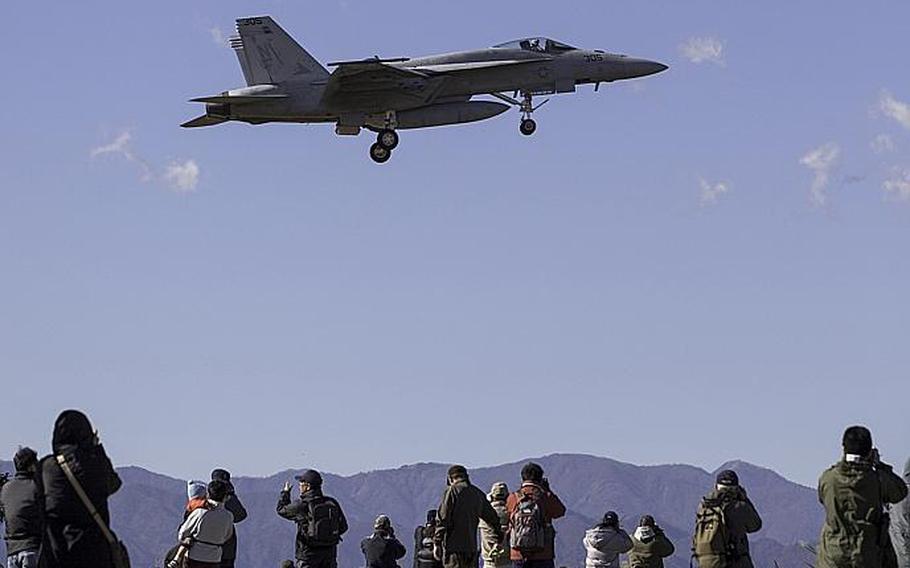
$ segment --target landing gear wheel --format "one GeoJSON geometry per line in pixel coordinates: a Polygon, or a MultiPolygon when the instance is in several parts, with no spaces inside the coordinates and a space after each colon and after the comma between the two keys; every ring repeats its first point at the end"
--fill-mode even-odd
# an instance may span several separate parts
{"type": "Polygon", "coordinates": [[[392,153],[391,150],[383,146],[381,143],[377,142],[372,145],[369,152],[372,160],[377,163],[383,163],[387,162],[390,158],[392,153]]]}
{"type": "Polygon", "coordinates": [[[521,121],[520,128],[521,133],[526,136],[530,136],[536,132],[537,126],[536,122],[533,119],[527,118],[521,121]]]}
{"type": "Polygon", "coordinates": [[[377,141],[379,145],[390,151],[395,149],[399,143],[399,136],[395,130],[389,129],[382,129],[377,136],[377,141]]]}

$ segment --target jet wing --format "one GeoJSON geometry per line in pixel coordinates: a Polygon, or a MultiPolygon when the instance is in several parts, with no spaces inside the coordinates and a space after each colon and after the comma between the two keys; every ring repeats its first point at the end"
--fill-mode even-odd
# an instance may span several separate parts
{"type": "Polygon", "coordinates": [[[324,103],[331,108],[341,111],[350,110],[369,112],[381,111],[390,108],[401,108],[411,106],[418,106],[432,102],[442,83],[443,78],[435,78],[421,72],[391,65],[381,60],[367,60],[358,62],[340,62],[328,79],[323,99],[324,103]]]}

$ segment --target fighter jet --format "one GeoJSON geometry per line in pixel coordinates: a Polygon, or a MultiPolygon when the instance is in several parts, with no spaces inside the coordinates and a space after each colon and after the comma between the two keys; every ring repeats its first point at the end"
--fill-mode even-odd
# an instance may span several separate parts
{"type": "Polygon", "coordinates": [[[378,136],[368,152],[376,163],[386,163],[399,143],[399,130],[467,123],[492,118],[515,106],[521,112],[520,133],[530,137],[538,127],[532,116],[548,99],[535,104],[534,97],[575,91],[578,85],[593,84],[596,91],[600,84],[652,75],[669,68],[662,63],[599,50],[580,49],[552,39],[540,37],[515,40],[488,48],[415,58],[369,59],[328,63],[331,73],[304,49],[269,16],[236,19],[237,35],[228,40],[239,60],[247,86],[191,100],[205,105],[205,114],[181,125],[188,128],[208,126],[230,121],[258,124],[274,122],[307,123],[333,123],[337,135],[357,135],[365,128],[378,136]],[[478,96],[489,96],[498,100],[474,100],[478,96]]]}

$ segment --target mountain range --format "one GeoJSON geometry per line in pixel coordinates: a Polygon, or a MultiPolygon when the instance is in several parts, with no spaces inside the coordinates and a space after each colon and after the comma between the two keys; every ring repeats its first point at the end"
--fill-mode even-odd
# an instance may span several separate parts
{"type": "MultiPolygon", "coordinates": [[[[545,469],[552,487],[569,509],[565,518],[556,521],[558,566],[578,568],[584,565],[583,533],[610,509],[618,512],[625,528],[631,532],[642,514],[652,514],[675,544],[678,552],[667,561],[668,568],[682,568],[689,564],[689,541],[696,507],[701,497],[714,486],[714,473],[688,465],[637,466],[605,458],[573,454],[557,454],[535,459],[545,469]]],[[[358,542],[370,533],[374,518],[381,513],[390,516],[402,542],[412,551],[414,528],[423,522],[427,510],[436,507],[444,489],[447,464],[424,463],[346,476],[324,474],[326,493],[339,499],[352,526],[339,550],[339,567],[354,568],[364,565],[358,542]]],[[[717,469],[735,469],[764,520],[764,528],[752,537],[753,557],[757,568],[801,568],[813,559],[803,546],[816,541],[824,517],[814,490],[789,481],[773,471],[736,460],[717,469]]],[[[160,567],[162,554],[173,545],[185,502],[185,482],[136,467],[118,468],[125,485],[112,499],[113,528],[128,545],[135,568],[160,567]]],[[[285,480],[293,479],[294,471],[286,471],[264,478],[234,478],[237,493],[249,511],[249,518],[237,526],[239,544],[237,568],[275,568],[284,559],[293,557],[294,525],[274,514],[278,493],[285,480]]],[[[505,481],[513,489],[518,483],[524,461],[471,470],[472,481],[486,491],[495,481],[505,481]]],[[[406,568],[412,561],[411,552],[400,564],[406,568]]],[[[9,471],[11,463],[0,462],[1,471],[9,471]]]]}

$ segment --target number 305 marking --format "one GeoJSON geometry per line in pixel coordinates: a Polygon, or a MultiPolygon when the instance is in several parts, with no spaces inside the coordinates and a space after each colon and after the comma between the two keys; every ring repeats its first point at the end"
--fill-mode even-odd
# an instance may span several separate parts
{"type": "Polygon", "coordinates": [[[256,18],[248,18],[239,20],[239,25],[247,26],[250,25],[262,25],[262,19],[256,18]]]}
{"type": "Polygon", "coordinates": [[[602,62],[604,59],[602,55],[600,54],[592,54],[588,55],[585,55],[584,58],[586,62],[602,62]]]}

